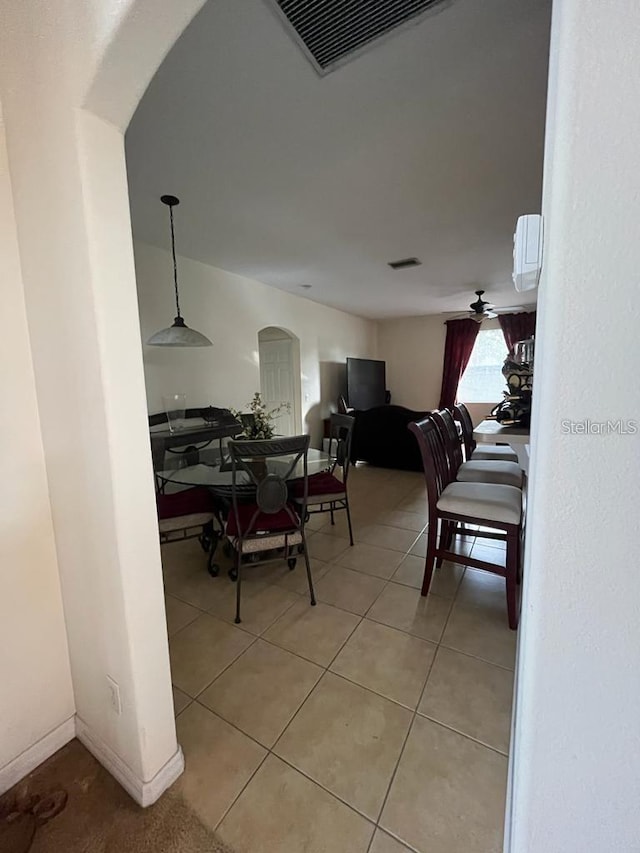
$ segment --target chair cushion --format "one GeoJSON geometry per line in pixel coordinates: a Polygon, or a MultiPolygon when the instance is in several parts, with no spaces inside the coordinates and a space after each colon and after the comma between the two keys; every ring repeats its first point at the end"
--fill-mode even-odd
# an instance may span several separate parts
{"type": "Polygon", "coordinates": [[[472,460],[464,463],[459,467],[456,478],[460,482],[492,483],[513,486],[519,489],[522,484],[523,474],[522,470],[518,464],[514,462],[498,460],[477,460],[473,457],[472,460]]]}
{"type": "Polygon", "coordinates": [[[185,531],[189,529],[201,527],[212,522],[214,517],[212,513],[201,513],[178,516],[166,519],[159,520],[159,532],[164,535],[174,532],[181,531],[185,531]]]}
{"type": "MultiPolygon", "coordinates": [[[[341,493],[331,493],[309,496],[307,502],[307,506],[311,507],[319,505],[335,503],[346,500],[347,496],[345,490],[341,493]]],[[[302,498],[296,499],[297,503],[302,504],[302,498]]],[[[329,507],[327,511],[331,508],[329,507]]]]}
{"type": "Polygon", "coordinates": [[[484,444],[477,446],[471,457],[472,461],[479,460],[495,460],[512,461],[517,462],[518,458],[517,455],[510,446],[484,444]]]}
{"type": "Polygon", "coordinates": [[[297,545],[302,544],[302,536],[298,531],[291,533],[271,534],[267,534],[258,537],[240,541],[239,538],[234,537],[231,541],[232,547],[236,550],[240,550],[240,543],[242,546],[241,551],[243,554],[248,553],[253,553],[288,547],[290,548],[297,545]]]}
{"type": "Polygon", "coordinates": [[[515,525],[520,524],[522,495],[521,491],[513,486],[482,483],[474,483],[456,482],[448,485],[443,491],[437,504],[438,509],[445,513],[467,516],[483,520],[492,521],[515,525]]]}
{"type": "MultiPolygon", "coordinates": [[[[343,482],[328,472],[320,472],[308,477],[308,490],[307,505],[315,505],[327,503],[346,498],[346,490],[343,482]]],[[[304,488],[303,487],[303,480],[296,480],[294,484],[294,493],[296,502],[301,503],[303,499],[304,488]]]]}
{"type": "Polygon", "coordinates": [[[168,494],[156,493],[157,510],[159,520],[200,513],[211,513],[213,509],[213,499],[208,489],[203,487],[195,487],[168,494]]]}
{"type": "MultiPolygon", "coordinates": [[[[345,492],[345,484],[332,474],[325,471],[308,476],[308,497],[323,495],[327,495],[345,492]]],[[[303,478],[299,478],[291,482],[293,493],[296,499],[302,499],[304,494],[304,482],[303,478]]]]}
{"type": "Polygon", "coordinates": [[[238,536],[241,529],[243,535],[254,535],[258,533],[269,533],[290,530],[294,529],[299,522],[299,517],[293,505],[289,503],[295,522],[284,508],[274,514],[259,512],[249,531],[252,519],[258,508],[256,502],[238,505],[238,518],[232,508],[229,514],[226,526],[226,534],[231,537],[238,536]]]}

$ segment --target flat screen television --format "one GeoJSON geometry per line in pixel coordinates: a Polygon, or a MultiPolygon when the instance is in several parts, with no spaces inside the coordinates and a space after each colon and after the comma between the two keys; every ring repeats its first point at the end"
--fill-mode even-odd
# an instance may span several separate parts
{"type": "Polygon", "coordinates": [[[347,394],[349,407],[360,410],[364,410],[384,405],[386,401],[386,365],[384,361],[368,359],[347,358],[347,394]]]}

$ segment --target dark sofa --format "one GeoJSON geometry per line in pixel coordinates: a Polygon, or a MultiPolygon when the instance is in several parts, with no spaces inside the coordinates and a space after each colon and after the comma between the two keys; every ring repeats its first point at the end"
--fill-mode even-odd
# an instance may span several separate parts
{"type": "Polygon", "coordinates": [[[366,410],[357,410],[351,413],[355,419],[351,452],[352,462],[364,461],[376,466],[405,470],[422,471],[422,462],[416,439],[408,429],[408,423],[419,420],[429,413],[425,411],[419,412],[395,405],[386,405],[366,410]]]}

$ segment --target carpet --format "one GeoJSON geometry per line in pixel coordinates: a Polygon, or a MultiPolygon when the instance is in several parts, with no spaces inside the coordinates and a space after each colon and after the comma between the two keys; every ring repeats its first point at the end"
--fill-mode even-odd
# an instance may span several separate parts
{"type": "Polygon", "coordinates": [[[0,850],[4,853],[122,853],[233,853],[198,818],[178,794],[169,791],[154,805],[146,809],[139,807],[78,741],[72,741],[0,799],[0,850]],[[53,816],[49,816],[38,803],[48,803],[54,792],[62,792],[57,804],[63,809],[53,816]]]}

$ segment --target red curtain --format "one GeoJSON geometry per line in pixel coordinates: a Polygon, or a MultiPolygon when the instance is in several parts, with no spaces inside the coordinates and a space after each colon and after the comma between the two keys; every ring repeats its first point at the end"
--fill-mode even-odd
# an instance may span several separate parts
{"type": "Polygon", "coordinates": [[[502,329],[507,347],[510,354],[517,342],[530,338],[535,333],[536,315],[536,311],[531,312],[525,312],[505,314],[499,315],[499,322],[502,329]]]}
{"type": "Polygon", "coordinates": [[[455,405],[458,385],[470,358],[476,338],[481,325],[471,318],[446,321],[447,330],[445,346],[442,384],[439,408],[451,408],[455,405]]]}

